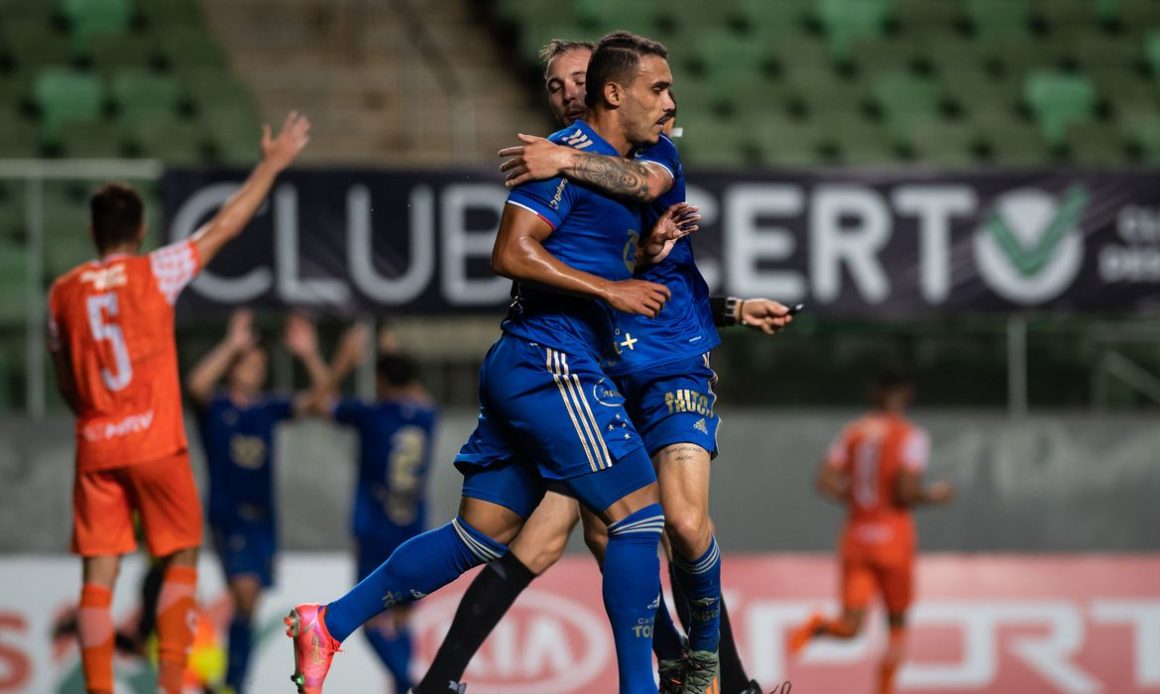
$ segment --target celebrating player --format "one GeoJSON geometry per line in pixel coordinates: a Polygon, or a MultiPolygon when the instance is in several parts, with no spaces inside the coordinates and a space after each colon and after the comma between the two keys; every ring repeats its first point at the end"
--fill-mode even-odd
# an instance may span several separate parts
{"type": "Polygon", "coordinates": [[[192,638],[189,619],[194,609],[197,550],[201,542],[201,512],[189,462],[183,422],[174,332],[174,305],[180,292],[219,251],[245,228],[282,170],[289,166],[309,140],[309,120],[291,112],[277,137],[265,126],[262,138],[262,159],[238,191],[208,223],[188,238],[141,256],[139,250],[145,235],[142,200],[132,188],[117,184],[104,185],[91,197],[91,233],[100,259],[80,265],[56,280],[49,293],[48,345],[61,394],[76,417],[76,467],[72,550],[82,557],[83,575],[79,636],[87,691],[91,693],[112,694],[114,636],[110,599],[123,554],[135,550],[132,513],[139,513],[150,553],[167,562],[157,614],[160,688],[168,694],[180,692],[187,650],[192,638]]]}
{"type": "Polygon", "coordinates": [[[860,632],[869,602],[880,592],[887,609],[889,624],[889,644],[879,666],[878,693],[892,692],[894,675],[904,655],[904,636],[906,613],[912,601],[913,566],[917,540],[911,508],[918,505],[947,503],[953,496],[953,487],[945,481],[923,486],[922,477],[927,465],[930,444],[928,434],[905,418],[905,410],[913,395],[908,381],[899,371],[887,370],[879,376],[873,393],[874,411],[849,425],[831,446],[819,474],[818,488],[821,495],[847,505],[850,513],[840,543],[842,616],[828,620],[816,614],[790,636],[790,653],[797,653],[818,635],[850,640],[860,632]]]}
{"type": "MultiPolygon", "coordinates": [[[[352,398],[321,397],[322,412],[338,423],[356,429],[359,441],[359,464],[352,530],[358,547],[357,580],[364,580],[404,542],[422,533],[426,525],[426,482],[432,454],[437,413],[433,400],[419,380],[418,368],[409,357],[396,351],[386,351],[376,362],[376,401],[368,403],[352,398]]],[[[412,640],[409,630],[410,606],[404,604],[365,623],[364,634],[392,677],[396,693],[402,694],[411,688],[410,668],[412,640]]],[[[366,333],[359,325],[344,333],[331,368],[330,384],[334,388],[365,356],[366,333]]]]}
{"type": "Polygon", "coordinates": [[[318,352],[315,330],[307,319],[293,313],[287,320],[284,341],[287,348],[304,363],[311,380],[311,390],[294,396],[269,395],[263,392],[267,374],[267,354],[255,337],[250,311],[240,310],[232,316],[226,338],[199,361],[187,378],[187,390],[198,407],[200,431],[209,473],[209,518],[215,546],[225,574],[234,610],[228,633],[228,664],[225,683],[231,693],[243,692],[252,644],[252,623],[261,591],[273,585],[273,562],[277,547],[276,516],[274,505],[274,435],[277,424],[305,412],[329,376],[318,352]],[[225,376],[226,387],[218,392],[218,383],[225,376]]]}
{"type": "MultiPolygon", "coordinates": [[[[709,461],[716,452],[715,376],[708,366],[708,352],[720,342],[714,325],[741,323],[771,334],[791,322],[786,307],[768,299],[712,298],[695,264],[690,241],[683,237],[658,254],[668,259],[648,265],[638,277],[666,285],[673,293],[663,312],[653,318],[619,313],[614,333],[613,358],[605,361],[605,371],[613,376],[657,468],[673,559],[670,566],[678,608],[689,629],[690,647],[686,650],[663,602],[658,609],[653,645],[660,665],[662,690],[704,692],[714,685],[720,668],[722,690],[731,694],[762,691],[744,672],[720,596],[719,556],[708,515],[709,461]],[[721,666],[717,664],[720,637],[721,666]]],[[[578,518],[575,501],[551,488],[505,556],[479,574],[466,593],[445,640],[417,692],[432,693],[461,678],[472,656],[526,585],[558,560],[578,518]]],[[[542,138],[520,135],[524,145],[503,150],[509,185],[561,175],[619,197],[653,203],[653,215],[685,200],[684,176],[675,146],[668,137],[636,153],[635,161],[559,145],[542,138]]],[[[586,115],[586,74],[593,47],[592,43],[553,40],[541,51],[550,108],[565,126],[586,115]]],[[[603,551],[603,528],[585,514],[585,539],[598,557],[603,551]]]]}
{"type": "MultiPolygon", "coordinates": [[[[651,668],[651,630],[659,588],[657,544],[664,525],[653,467],[623,405],[593,406],[588,395],[606,378],[598,362],[609,335],[607,307],[655,317],[670,295],[665,286],[631,278],[642,210],[561,178],[517,186],[505,206],[492,256],[493,270],[516,281],[512,307],[502,326],[504,334],[488,352],[481,371],[481,412],[477,426],[455,461],[465,476],[459,515],[450,523],[408,541],[348,594],[326,606],[302,604],[286,620],[295,645],[296,681],[300,692],[319,692],[335,650],[359,625],[386,609],[421,598],[476,565],[500,558],[544,493],[543,477],[568,489],[609,526],[603,581],[604,603],[612,625],[621,693],[657,692],[651,668]]],[[[632,36],[597,47],[592,58],[589,121],[553,135],[553,140],[600,153],[623,156],[636,147],[657,143],[672,101],[668,90],[672,80],[663,45],[632,36]]]]}

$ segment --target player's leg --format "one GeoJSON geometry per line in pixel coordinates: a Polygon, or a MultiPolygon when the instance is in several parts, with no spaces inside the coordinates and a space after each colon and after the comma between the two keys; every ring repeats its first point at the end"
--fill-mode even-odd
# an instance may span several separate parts
{"type": "Polygon", "coordinates": [[[161,560],[164,570],[157,606],[157,618],[159,688],[168,694],[178,694],[182,689],[186,661],[193,638],[194,615],[196,608],[197,558],[202,539],[202,519],[200,503],[186,452],[172,457],[128,468],[126,472],[135,504],[140,513],[146,541],[151,554],[161,560]]]}
{"type": "Polygon", "coordinates": [[[887,648],[879,665],[878,694],[890,694],[894,689],[893,685],[896,673],[905,656],[906,644],[906,616],[913,599],[913,561],[907,561],[905,565],[885,568],[880,571],[880,583],[888,615],[889,634],[887,648]]]}
{"type": "Polygon", "coordinates": [[[234,693],[244,692],[253,642],[253,623],[262,591],[273,585],[274,533],[272,526],[261,523],[247,523],[233,527],[215,527],[213,533],[216,549],[224,571],[233,609],[228,629],[226,684],[234,693]]]}
{"type": "Polygon", "coordinates": [[[74,483],[74,520],[72,551],[82,557],[82,584],[78,617],[78,637],[86,689],[91,694],[112,694],[114,687],[113,663],[115,646],[115,630],[111,610],[112,594],[119,571],[121,555],[136,549],[132,518],[131,500],[119,470],[77,474],[74,483]]]}
{"type": "Polygon", "coordinates": [[[228,630],[226,685],[239,694],[245,690],[244,684],[248,670],[253,640],[253,622],[262,588],[262,584],[258,576],[243,574],[230,578],[228,588],[233,606],[233,612],[228,630]]]}
{"type": "Polygon", "coordinates": [[[865,562],[844,558],[840,573],[843,609],[841,615],[835,619],[827,619],[816,613],[791,635],[789,645],[791,654],[799,653],[814,637],[825,636],[842,639],[851,639],[861,632],[867,607],[877,590],[877,580],[873,567],[865,562]]]}
{"type": "Polygon", "coordinates": [[[484,641],[528,584],[558,561],[564,551],[568,538],[578,519],[576,500],[568,495],[549,490],[526,522],[505,556],[488,564],[468,588],[460,602],[450,628],[425,677],[415,689],[416,694],[446,692],[449,682],[460,682],[467,666],[484,641]]]}

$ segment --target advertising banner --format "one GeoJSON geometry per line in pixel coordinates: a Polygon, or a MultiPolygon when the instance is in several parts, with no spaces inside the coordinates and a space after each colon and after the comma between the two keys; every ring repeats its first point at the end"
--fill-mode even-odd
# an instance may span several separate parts
{"type": "MultiPolygon", "coordinates": [[[[721,173],[689,172],[688,200],[700,206],[705,220],[694,241],[699,265],[714,291],[744,297],[766,296],[786,302],[807,302],[820,314],[857,316],[1041,310],[1132,312],[1160,308],[1160,173],[1036,171],[1015,172],[936,173],[921,170],[878,173],[858,170],[721,173]]],[[[293,170],[284,174],[252,227],[212,264],[182,300],[185,312],[241,305],[292,306],[338,312],[372,311],[388,313],[503,312],[511,283],[490,273],[489,254],[507,194],[497,172],[482,170],[393,171],[383,170],[293,170]]],[[[234,171],[173,170],[164,177],[164,197],[169,238],[188,236],[227,199],[243,176],[234,171]]]]}
{"type": "MultiPolygon", "coordinates": [[[[980,692],[1023,694],[1030,692],[1153,692],[1160,689],[1160,557],[1153,555],[934,555],[921,559],[917,568],[918,600],[910,616],[909,655],[897,681],[898,691],[919,693],[980,692]]],[[[787,635],[814,611],[836,614],[836,568],[831,557],[820,555],[736,555],[723,560],[726,600],[744,663],[768,692],[873,692],[876,663],[885,646],[884,616],[873,610],[863,635],[849,642],[817,641],[792,660],[786,653],[787,635]]],[[[599,694],[616,691],[615,652],[600,597],[600,575],[591,559],[577,555],[567,557],[530,586],[474,659],[465,676],[472,694],[599,694]]],[[[0,692],[82,693],[76,642],[64,629],[79,592],[77,561],[71,558],[15,557],[0,562],[0,692]]],[[[294,602],[333,599],[348,588],[354,572],[349,556],[295,553],[281,560],[277,588],[263,598],[257,621],[250,692],[286,691],[293,658],[280,621],[294,602]]],[[[224,668],[224,637],[230,613],[217,566],[209,556],[202,562],[200,596],[203,612],[192,656],[191,692],[200,676],[213,677],[224,668]]],[[[413,672],[422,675],[445,631],[473,573],[421,601],[411,627],[417,641],[413,672]]],[[[326,690],[338,692],[390,692],[390,682],[360,633],[354,634],[336,657],[326,690]]],[[[135,617],[142,563],[128,562],[114,601],[116,623],[126,629],[135,617]]],[[[117,660],[118,692],[153,692],[147,662],[123,656],[117,660]]]]}

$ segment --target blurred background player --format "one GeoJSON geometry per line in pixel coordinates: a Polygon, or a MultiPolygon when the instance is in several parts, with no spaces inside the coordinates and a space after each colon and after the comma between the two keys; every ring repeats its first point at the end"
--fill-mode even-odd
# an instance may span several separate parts
{"type": "Polygon", "coordinates": [[[917,505],[946,503],[953,497],[953,487],[943,480],[924,487],[922,478],[928,462],[930,443],[927,432],[906,419],[905,412],[914,394],[908,378],[898,370],[886,370],[877,378],[872,395],[874,411],[848,425],[832,445],[822,465],[817,484],[820,494],[847,506],[849,513],[840,544],[842,615],[829,621],[817,613],[790,636],[791,653],[798,653],[816,636],[853,639],[861,630],[867,608],[877,593],[883,597],[889,621],[889,643],[880,663],[877,691],[882,694],[893,691],[893,679],[904,654],[906,613],[913,599],[913,577],[917,538],[912,509],[917,505]]]}
{"type": "Polygon", "coordinates": [[[168,694],[180,692],[187,651],[192,639],[190,624],[195,602],[197,548],[201,545],[201,510],[190,466],[183,421],[174,330],[174,305],[180,292],[217,253],[246,227],[276,179],[308,142],[309,120],[291,112],[276,139],[267,127],[263,128],[261,162],[215,216],[190,237],[141,256],[145,230],[142,201],[135,189],[119,184],[106,184],[91,196],[91,233],[99,259],[82,264],[55,281],[49,293],[48,344],[60,393],[76,417],[76,468],[72,551],[82,556],[83,576],[79,621],[81,652],[87,690],[92,693],[112,694],[114,688],[112,594],[122,555],[135,549],[132,512],[139,512],[149,552],[167,564],[158,601],[159,685],[168,694]]]}
{"type": "MultiPolygon", "coordinates": [[[[347,374],[366,359],[367,330],[358,324],[345,332],[334,357],[328,381],[331,389],[315,402],[323,414],[337,423],[355,429],[359,442],[359,462],[352,529],[357,545],[357,581],[361,581],[385,561],[399,545],[424,531],[427,517],[427,483],[438,413],[434,402],[420,380],[418,367],[412,359],[399,351],[393,335],[384,329],[379,337],[380,355],[376,362],[376,399],[370,403],[354,398],[338,398],[334,391],[347,374]]],[[[364,634],[392,677],[396,694],[403,694],[412,688],[409,668],[413,649],[409,627],[411,608],[405,605],[375,617],[364,625],[364,634]]]]}
{"type": "MultiPolygon", "coordinates": [[[[709,297],[709,291],[695,264],[690,240],[682,237],[664,248],[640,277],[669,286],[673,296],[658,318],[618,315],[617,357],[605,367],[613,375],[654,462],[664,469],[661,482],[669,533],[687,559],[669,564],[677,609],[691,635],[689,649],[674,628],[663,598],[659,607],[653,645],[661,667],[661,689],[705,690],[720,676],[725,693],[761,691],[759,685],[749,679],[740,660],[720,595],[719,555],[708,516],[708,464],[716,446],[717,417],[712,408],[714,374],[708,366],[707,351],[720,343],[714,325],[744,324],[772,335],[793,320],[784,306],[768,299],[741,300],[709,297]],[[700,616],[692,620],[684,584],[694,589],[700,616]],[[695,572],[676,568],[698,566],[695,572]]],[[[551,488],[513,544],[511,552],[480,574],[466,593],[449,631],[418,692],[433,692],[458,679],[487,636],[528,583],[558,561],[578,517],[574,500],[551,488]]],[[[563,175],[611,195],[652,204],[652,218],[685,199],[684,175],[676,148],[668,135],[676,119],[676,105],[665,121],[665,135],[657,145],[636,152],[636,159],[605,156],[558,145],[544,138],[520,135],[523,145],[502,150],[508,186],[563,175]]],[[[594,45],[590,42],[553,40],[540,50],[551,111],[564,127],[586,116],[586,74],[594,45]]],[[[600,521],[585,516],[585,540],[599,559],[606,539],[600,521]]]]}
{"type": "Polygon", "coordinates": [[[209,522],[233,605],[228,640],[227,692],[243,692],[253,639],[252,625],[261,591],[274,585],[274,558],[278,547],[274,495],[275,429],[279,423],[303,414],[329,377],[327,369],[319,354],[314,326],[304,317],[291,313],[286,322],[284,344],[303,363],[311,381],[311,390],[291,396],[266,393],[268,354],[255,333],[251,311],[241,309],[232,315],[226,337],[200,360],[187,376],[186,389],[199,409],[199,428],[207,463],[209,483],[209,522]],[[218,389],[223,377],[226,387],[218,389]]]}

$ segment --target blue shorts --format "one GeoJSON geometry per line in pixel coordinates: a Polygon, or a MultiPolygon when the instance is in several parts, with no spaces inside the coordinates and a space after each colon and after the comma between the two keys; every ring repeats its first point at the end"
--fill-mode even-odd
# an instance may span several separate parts
{"type": "Polygon", "coordinates": [[[216,524],[211,527],[217,553],[228,581],[243,576],[255,576],[264,588],[274,586],[274,574],[273,567],[277,546],[276,534],[273,525],[267,522],[241,522],[225,524],[216,524]]]}
{"type": "Polygon", "coordinates": [[[456,465],[466,476],[491,468],[520,467],[501,473],[513,488],[506,493],[487,476],[465,480],[465,490],[496,489],[505,500],[491,499],[520,513],[533,497],[537,503],[543,492],[543,482],[534,478],[566,481],[584,503],[595,510],[602,510],[626,494],[656,481],[641,439],[631,422],[619,392],[594,359],[584,353],[568,353],[505,335],[490,350],[481,369],[480,388],[481,411],[476,428],[456,458],[456,465]],[[623,465],[625,469],[612,475],[604,475],[623,465]],[[638,486],[611,497],[634,483],[638,486]]]}
{"type": "Polygon", "coordinates": [[[717,436],[720,421],[715,411],[716,396],[713,390],[718,378],[709,365],[709,354],[665,364],[619,377],[617,382],[625,396],[629,413],[639,432],[650,457],[669,445],[680,443],[692,443],[706,450],[715,457],[718,451],[717,436]]]}

